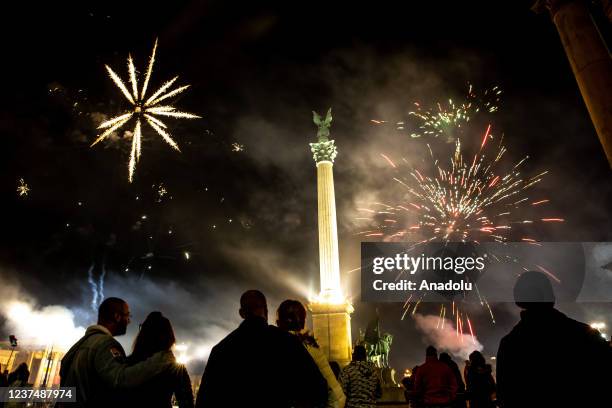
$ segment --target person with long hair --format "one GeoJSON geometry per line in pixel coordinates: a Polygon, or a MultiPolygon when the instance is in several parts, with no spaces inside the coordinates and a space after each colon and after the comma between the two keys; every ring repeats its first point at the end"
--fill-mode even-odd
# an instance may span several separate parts
{"type": "Polygon", "coordinates": [[[305,330],[306,310],[300,301],[287,299],[281,303],[277,311],[277,326],[282,330],[289,332],[298,338],[312,357],[326,381],[328,386],[328,396],[326,408],[343,408],[345,405],[346,398],[339,382],[327,358],[320,348],[315,339],[309,332],[305,330]]]}
{"type": "Polygon", "coordinates": [[[483,355],[478,351],[473,351],[469,356],[470,365],[467,370],[466,381],[468,397],[470,401],[470,408],[494,408],[493,396],[495,392],[496,388],[495,382],[493,378],[491,365],[487,364],[483,355]]]}
{"type": "MultiPolygon", "coordinates": [[[[139,387],[129,390],[127,398],[132,406],[171,408],[173,394],[180,408],[193,408],[194,404],[193,395],[190,378],[185,365],[176,363],[139,387]]],[[[128,364],[136,364],[147,359],[159,351],[171,350],[176,341],[175,335],[170,321],[158,311],[150,313],[140,326],[140,330],[134,341],[132,354],[127,358],[128,364]]]]}

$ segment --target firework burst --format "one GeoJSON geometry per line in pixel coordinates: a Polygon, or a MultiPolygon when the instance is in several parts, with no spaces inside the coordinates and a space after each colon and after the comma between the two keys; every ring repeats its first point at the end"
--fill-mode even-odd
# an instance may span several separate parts
{"type": "MultiPolygon", "coordinates": [[[[492,142],[491,124],[476,145],[476,154],[465,156],[460,139],[456,140],[454,150],[447,160],[440,161],[434,154],[429,143],[424,167],[419,168],[408,166],[409,162],[404,158],[397,161],[392,157],[381,153],[381,161],[387,164],[393,174],[392,180],[402,193],[402,201],[389,204],[379,202],[372,203],[366,208],[358,208],[361,214],[358,219],[367,222],[367,229],[357,233],[365,238],[386,241],[411,241],[419,245],[431,242],[509,242],[514,240],[538,245],[537,239],[524,235],[523,230],[535,223],[564,222],[563,218],[543,216],[525,216],[543,208],[550,200],[541,197],[529,198],[529,192],[533,186],[541,182],[547,171],[543,171],[528,177],[523,175],[528,156],[508,166],[502,159],[507,151],[501,137],[497,144],[492,142]]],[[[450,314],[454,317],[458,336],[467,328],[474,340],[474,328],[468,316],[453,301],[450,314]]],[[[411,310],[414,316],[424,298],[407,299],[401,319],[411,310]]],[[[494,324],[495,318],[487,299],[475,285],[480,305],[488,310],[494,324]]],[[[445,320],[446,306],[441,304],[439,326],[445,320]]],[[[490,254],[495,260],[500,261],[494,254],[490,254]]]]}
{"type": "Polygon", "coordinates": [[[159,117],[166,117],[188,119],[195,119],[201,116],[177,110],[174,106],[161,103],[187,90],[190,85],[186,85],[170,90],[178,76],[166,82],[158,89],[149,96],[147,92],[154,65],[157,43],[156,39],[145,76],[140,89],[135,66],[131,55],[128,56],[128,67],[130,90],[116,73],[107,65],[104,65],[111,79],[130,104],[129,110],[102,123],[98,127],[102,132],[91,145],[91,147],[104,140],[116,131],[125,126],[134,118],[135,123],[132,135],[131,151],[128,166],[129,171],[128,180],[132,182],[135,169],[141,155],[142,133],[142,124],[146,123],[167,143],[176,150],[180,151],[179,147],[168,131],[168,127],[159,117]]]}
{"type": "MultiPolygon", "coordinates": [[[[524,207],[534,208],[549,201],[540,199],[530,200],[527,194],[529,188],[540,182],[547,171],[541,172],[534,176],[523,178],[522,167],[528,159],[528,155],[518,161],[506,172],[500,169],[500,162],[506,151],[501,139],[496,148],[489,154],[487,141],[492,139],[490,124],[485,132],[478,152],[467,160],[464,156],[460,139],[456,141],[455,148],[447,166],[443,166],[435,157],[429,145],[429,169],[410,168],[406,173],[402,165],[407,159],[397,164],[387,155],[380,155],[395,173],[393,180],[405,193],[405,200],[396,204],[374,203],[368,208],[358,209],[368,217],[360,217],[371,222],[368,230],[358,233],[365,237],[377,237],[389,241],[400,241],[419,236],[420,242],[441,241],[477,241],[481,240],[503,242],[508,241],[510,232],[516,227],[537,222],[562,222],[563,218],[544,218],[524,219],[518,210],[524,207]]],[[[537,241],[532,238],[523,237],[524,242],[537,241]]]]}
{"type": "Polygon", "coordinates": [[[17,189],[17,192],[21,198],[22,197],[27,196],[30,190],[30,189],[28,185],[24,180],[22,177],[19,181],[17,189]]]}
{"type": "MultiPolygon", "coordinates": [[[[446,137],[447,141],[451,142],[457,139],[476,114],[481,113],[492,113],[498,111],[500,96],[502,92],[500,88],[496,86],[486,90],[480,95],[475,92],[470,83],[467,94],[463,101],[457,103],[450,99],[445,103],[437,102],[433,108],[427,108],[423,107],[417,102],[414,103],[416,110],[409,112],[409,115],[417,118],[420,123],[417,129],[409,134],[412,138],[426,137],[446,137]]],[[[398,122],[397,130],[405,130],[405,122],[398,122]]]]}

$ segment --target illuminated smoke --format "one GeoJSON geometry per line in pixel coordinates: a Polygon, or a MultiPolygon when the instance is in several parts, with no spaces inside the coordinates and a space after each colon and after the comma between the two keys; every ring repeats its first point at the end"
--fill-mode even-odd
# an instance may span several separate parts
{"type": "Polygon", "coordinates": [[[444,325],[440,325],[439,320],[439,316],[429,315],[425,316],[418,313],[413,316],[417,327],[424,335],[424,341],[432,345],[437,348],[439,352],[445,351],[457,357],[467,360],[470,353],[475,350],[482,351],[483,347],[481,343],[474,337],[466,333],[458,334],[451,320],[445,319],[444,325]]]}
{"type": "Polygon", "coordinates": [[[0,303],[0,313],[5,317],[7,329],[19,339],[22,345],[43,347],[52,346],[56,349],[66,350],[84,334],[85,328],[75,325],[73,312],[62,306],[50,306],[40,307],[31,301],[12,300],[0,303]]]}

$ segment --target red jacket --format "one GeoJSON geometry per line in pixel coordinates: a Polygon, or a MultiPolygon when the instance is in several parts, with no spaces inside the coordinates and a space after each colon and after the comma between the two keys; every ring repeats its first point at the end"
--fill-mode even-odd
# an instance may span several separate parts
{"type": "Polygon", "coordinates": [[[455,399],[458,387],[455,376],[450,368],[444,363],[437,360],[437,357],[428,356],[425,363],[418,368],[415,380],[415,394],[425,405],[438,405],[449,404],[455,399]]]}

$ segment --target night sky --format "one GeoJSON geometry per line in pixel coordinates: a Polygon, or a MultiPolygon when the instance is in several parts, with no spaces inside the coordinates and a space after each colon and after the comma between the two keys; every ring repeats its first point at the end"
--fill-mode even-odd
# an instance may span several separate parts
{"type": "MultiPolygon", "coordinates": [[[[410,317],[400,322],[402,304],[364,304],[359,302],[360,227],[355,220],[361,205],[396,191],[381,153],[416,163],[422,159],[424,141],[395,130],[394,126],[376,125],[370,120],[406,121],[415,101],[430,104],[464,96],[469,82],[479,91],[497,85],[503,89],[500,110],[488,119],[497,135],[503,134],[509,156],[515,161],[529,154],[528,174],[550,170],[533,195],[550,199],[544,215],[564,217],[564,224],[536,225],[530,234],[543,241],[612,241],[612,183],[609,167],[581,97],[557,33],[548,15],[534,15],[526,1],[447,3],[436,2],[302,2],[295,4],[284,2],[173,1],[154,5],[149,2],[107,2],[97,5],[27,7],[7,16],[3,28],[3,81],[0,116],[0,192],[3,205],[0,262],[3,303],[18,296],[37,306],[62,305],[74,311],[76,324],[84,327],[93,320],[88,272],[97,278],[106,270],[104,294],[125,297],[133,309],[132,333],[150,310],[161,310],[172,320],[179,340],[208,348],[238,324],[238,297],[245,289],[260,288],[269,296],[272,323],[277,304],[287,297],[305,299],[310,290],[318,289],[318,260],[315,165],[308,145],[317,136],[311,113],[333,107],[332,137],[340,150],[334,166],[342,278],[354,302],[353,337],[379,309],[382,328],[396,336],[390,362],[400,371],[421,361],[427,342],[410,317]],[[143,72],[156,37],[160,40],[151,85],[154,89],[175,75],[191,88],[173,101],[180,109],[203,116],[197,120],[166,120],[183,153],[172,150],[160,137],[145,127],[143,153],[132,185],[127,182],[128,143],[119,137],[91,148],[99,122],[128,108],[103,68],[106,63],[127,79],[126,57],[130,52],[143,72]],[[32,188],[26,198],[15,193],[20,177],[32,188]],[[158,193],[160,183],[168,192],[162,198],[158,193]]],[[[495,355],[500,337],[517,321],[518,309],[510,304],[493,305],[498,324],[493,325],[486,310],[473,310],[473,320],[486,355],[495,355]]],[[[612,307],[601,304],[559,306],[576,319],[606,319],[612,307]]],[[[202,363],[193,363],[190,370],[201,373],[202,363]]],[[[441,140],[433,140],[442,152],[448,148],[441,140]]],[[[122,341],[127,350],[131,342],[129,334],[122,341]]],[[[3,339],[12,328],[4,327],[0,332],[3,339]]],[[[480,142],[481,128],[471,141],[480,142]]]]}

